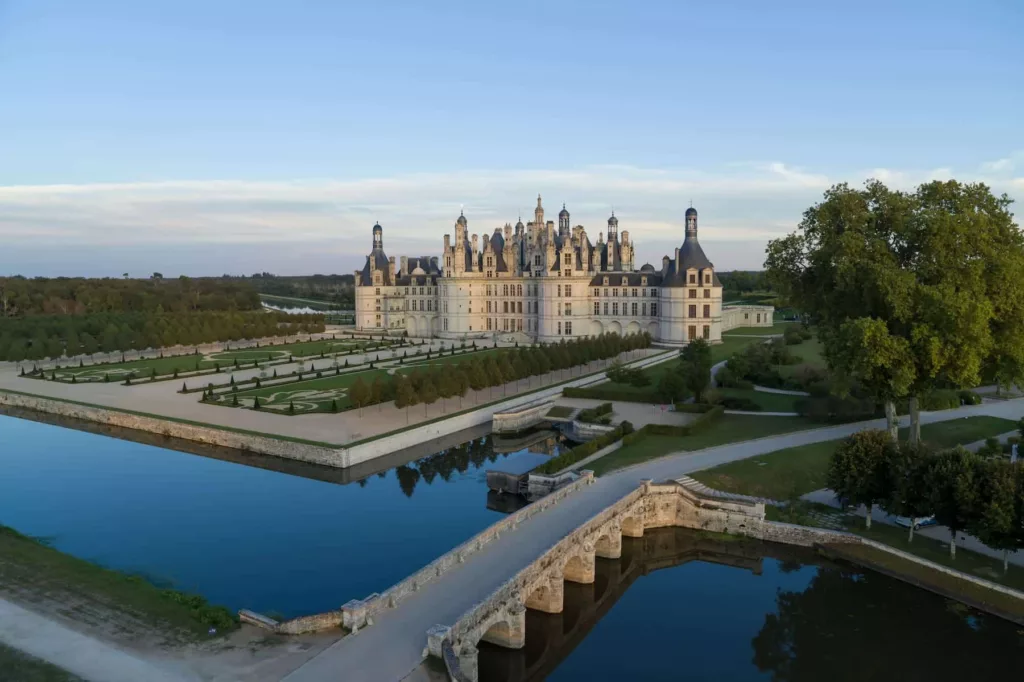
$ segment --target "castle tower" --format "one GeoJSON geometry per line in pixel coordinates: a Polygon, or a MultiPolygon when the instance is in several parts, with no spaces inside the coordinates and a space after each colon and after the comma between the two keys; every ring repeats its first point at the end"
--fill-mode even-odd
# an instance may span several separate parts
{"type": "Polygon", "coordinates": [[[374,225],[372,229],[373,241],[373,249],[383,249],[382,236],[383,231],[381,226],[379,223],[374,225]]]}
{"type": "Polygon", "coordinates": [[[559,235],[563,240],[569,237],[571,232],[570,223],[570,215],[563,202],[563,207],[559,214],[558,229],[559,235]]]}

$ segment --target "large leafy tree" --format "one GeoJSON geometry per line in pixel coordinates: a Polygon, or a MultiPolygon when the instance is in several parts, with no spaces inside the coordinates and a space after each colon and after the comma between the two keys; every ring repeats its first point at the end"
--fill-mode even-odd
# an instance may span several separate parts
{"type": "Polygon", "coordinates": [[[840,375],[855,381],[886,407],[890,434],[896,436],[895,400],[910,398],[912,442],[920,438],[917,397],[934,386],[974,387],[987,377],[1009,385],[1024,376],[1024,340],[1019,332],[1024,326],[1024,241],[1009,212],[1010,198],[994,196],[986,185],[952,181],[927,183],[911,193],[890,190],[878,181],[869,181],[861,191],[842,183],[827,191],[822,202],[806,210],[796,233],[770,242],[765,263],[771,284],[817,326],[829,366],[840,375]]]}
{"type": "Polygon", "coordinates": [[[886,472],[888,477],[887,488],[888,495],[883,507],[891,514],[908,517],[911,521],[909,525],[908,542],[913,542],[914,527],[918,519],[931,514],[931,501],[928,494],[928,468],[931,462],[930,453],[922,446],[903,443],[890,449],[886,472]]]}
{"type": "Polygon", "coordinates": [[[870,528],[873,509],[875,504],[885,501],[889,493],[887,467],[890,456],[890,449],[894,446],[885,431],[877,430],[865,430],[854,434],[843,441],[836,449],[830,461],[826,480],[828,486],[844,504],[862,504],[867,507],[866,526],[870,528]]]}
{"type": "Polygon", "coordinates": [[[979,508],[979,491],[977,473],[976,456],[960,447],[937,454],[928,471],[927,484],[933,512],[938,523],[947,527],[951,532],[950,555],[955,558],[956,542],[957,533],[966,529],[972,525],[979,508]]]}
{"type": "Polygon", "coordinates": [[[687,344],[682,350],[680,371],[687,389],[694,395],[696,402],[702,402],[706,391],[710,385],[711,379],[712,358],[710,346],[706,340],[701,337],[687,344]]]}
{"type": "Polygon", "coordinates": [[[976,508],[969,526],[969,531],[990,548],[1002,550],[1004,573],[1008,568],[1008,553],[1021,548],[1024,538],[1020,532],[1020,522],[1016,509],[1019,485],[1020,467],[1001,459],[994,460],[980,460],[976,469],[978,484],[976,508]]]}

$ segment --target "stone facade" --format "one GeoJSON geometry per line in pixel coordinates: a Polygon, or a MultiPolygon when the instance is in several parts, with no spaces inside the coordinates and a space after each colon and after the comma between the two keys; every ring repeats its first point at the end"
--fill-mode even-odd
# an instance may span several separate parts
{"type": "MultiPolygon", "coordinates": [[[[441,256],[389,258],[383,248],[383,228],[378,224],[373,227],[373,245],[362,270],[356,271],[356,325],[358,330],[426,338],[491,338],[548,342],[607,333],[626,334],[648,332],[660,344],[679,346],[700,337],[719,343],[723,326],[722,285],[697,239],[697,211],[691,207],[685,214],[685,239],[672,258],[664,256],[660,269],[648,264],[636,269],[634,259],[635,248],[628,231],[619,232],[618,220],[613,213],[607,222],[607,240],[602,232],[594,244],[582,225],[571,226],[570,215],[564,205],[556,223],[546,219],[539,195],[533,221],[495,228],[492,236],[469,234],[468,220],[461,214],[455,222],[453,235],[445,235],[441,256]]],[[[761,326],[771,326],[771,315],[765,312],[761,326]]]]}

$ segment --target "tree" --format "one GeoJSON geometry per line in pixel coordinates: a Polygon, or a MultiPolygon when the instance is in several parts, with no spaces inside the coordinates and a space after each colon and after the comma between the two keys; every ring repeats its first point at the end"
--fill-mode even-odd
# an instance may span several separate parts
{"type": "Polygon", "coordinates": [[[985,460],[979,458],[976,463],[976,472],[978,480],[978,497],[971,523],[968,528],[969,532],[990,548],[1002,550],[1004,573],[1008,570],[1008,552],[1018,550],[1024,543],[1024,534],[1020,531],[1024,520],[1017,517],[1018,490],[1020,485],[1020,467],[1003,460],[985,460]]]}
{"type": "Polygon", "coordinates": [[[410,381],[401,375],[396,375],[397,384],[395,388],[395,406],[400,409],[404,408],[406,411],[408,426],[408,408],[417,402],[417,398],[416,393],[410,381]]]}
{"type": "Polygon", "coordinates": [[[349,397],[351,401],[356,407],[360,409],[360,418],[361,416],[361,408],[369,402],[371,395],[371,388],[364,382],[362,377],[357,377],[355,381],[351,386],[349,390],[349,397]]]}
{"type": "Polygon", "coordinates": [[[686,396],[686,382],[678,372],[670,370],[664,373],[658,383],[657,390],[659,398],[666,403],[674,403],[683,400],[686,396]]]}
{"type": "Polygon", "coordinates": [[[950,555],[955,559],[956,541],[956,534],[968,527],[977,508],[977,482],[975,478],[976,469],[973,454],[960,447],[936,455],[927,477],[929,496],[933,512],[937,522],[947,527],[951,532],[950,555]]]}
{"type": "Polygon", "coordinates": [[[453,395],[458,396],[460,400],[460,410],[462,407],[462,400],[469,388],[469,379],[464,370],[459,366],[452,371],[451,374],[455,381],[455,388],[453,395]]]}
{"type": "Polygon", "coordinates": [[[882,506],[891,514],[908,517],[910,521],[908,543],[913,541],[914,527],[918,519],[927,516],[931,513],[931,504],[927,489],[928,468],[931,462],[930,454],[922,446],[903,443],[888,449],[888,462],[886,466],[888,497],[882,506]]]}
{"type": "Polygon", "coordinates": [[[261,410],[261,406],[258,395],[254,397],[253,408],[255,410],[261,410]]]}
{"type": "Polygon", "coordinates": [[[1024,239],[1013,223],[1007,196],[995,197],[986,185],[939,181],[921,185],[914,193],[893,192],[877,181],[869,181],[863,191],[839,184],[827,191],[823,202],[807,210],[797,232],[770,243],[766,263],[769,280],[785,299],[805,313],[818,330],[831,369],[862,384],[878,401],[886,403],[891,432],[895,435],[893,401],[907,396],[910,402],[912,443],[919,438],[918,395],[939,385],[975,386],[987,375],[1005,384],[1024,376],[1024,338],[1017,332],[1024,324],[1024,239]]]}
{"type": "Polygon", "coordinates": [[[445,413],[445,401],[456,394],[458,387],[457,380],[452,372],[442,371],[438,373],[436,385],[438,395],[442,402],[442,412],[445,413]]]}
{"type": "Polygon", "coordinates": [[[427,416],[427,407],[437,401],[438,397],[438,391],[431,377],[425,377],[419,391],[419,400],[424,403],[425,409],[424,415],[427,416]]]}
{"type": "Polygon", "coordinates": [[[706,340],[701,337],[688,343],[684,348],[681,354],[681,373],[687,388],[695,397],[696,402],[703,402],[704,395],[711,382],[711,375],[712,359],[710,346],[706,340]]]}
{"type": "Polygon", "coordinates": [[[887,464],[890,458],[889,450],[893,445],[887,432],[873,429],[857,432],[840,443],[830,459],[826,480],[828,487],[834,491],[837,497],[844,505],[854,504],[867,506],[866,527],[870,528],[874,505],[884,501],[888,495],[887,464]]]}

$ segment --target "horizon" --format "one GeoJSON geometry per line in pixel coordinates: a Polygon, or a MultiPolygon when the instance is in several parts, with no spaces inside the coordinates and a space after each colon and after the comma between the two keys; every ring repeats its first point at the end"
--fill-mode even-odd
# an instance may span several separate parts
{"type": "Polygon", "coordinates": [[[803,213],[837,182],[859,186],[871,177],[903,190],[936,178],[984,183],[1014,199],[1024,198],[1024,91],[1013,69],[1024,61],[1024,47],[1017,38],[1024,7],[996,1],[975,3],[867,2],[852,10],[795,3],[771,8],[751,2],[725,7],[658,2],[624,8],[571,1],[496,7],[446,1],[427,8],[401,1],[363,7],[312,1],[295,10],[272,3],[147,3],[8,0],[0,3],[0,85],[10,105],[0,111],[0,175],[0,276],[149,276],[153,271],[199,276],[269,272],[280,276],[353,273],[369,253],[371,226],[379,220],[389,256],[437,254],[463,208],[472,233],[485,234],[531,213],[538,192],[552,217],[564,204],[595,243],[612,209],[635,243],[638,264],[657,263],[683,241],[683,211],[692,204],[701,214],[701,243],[719,271],[761,270],[767,241],[794,231],[803,213]]]}

